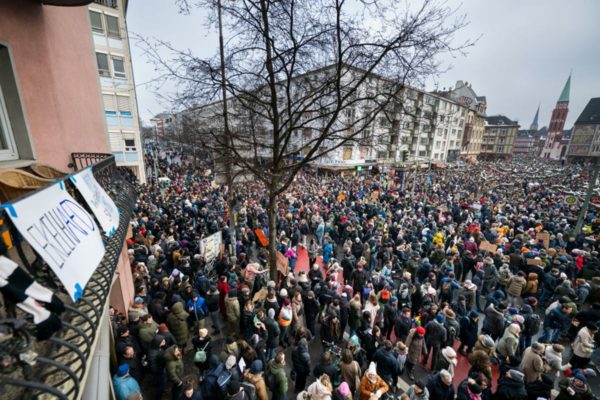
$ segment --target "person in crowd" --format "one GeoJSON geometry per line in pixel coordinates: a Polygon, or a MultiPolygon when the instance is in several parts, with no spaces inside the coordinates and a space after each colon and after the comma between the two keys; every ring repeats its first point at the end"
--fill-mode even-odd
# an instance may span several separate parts
{"type": "Polygon", "coordinates": [[[409,387],[406,392],[406,396],[407,396],[409,400],[430,400],[429,392],[426,385],[421,381],[417,381],[409,387]]]}
{"type": "Polygon", "coordinates": [[[368,369],[364,374],[360,383],[359,400],[371,400],[374,396],[377,400],[381,398],[383,394],[387,393],[390,389],[389,385],[380,377],[377,374],[375,363],[371,362],[368,369]]]}
{"type": "Polygon", "coordinates": [[[285,370],[285,354],[282,352],[278,352],[274,359],[270,360],[267,367],[267,373],[272,376],[270,379],[272,385],[266,384],[270,390],[272,395],[271,400],[287,400],[288,384],[288,379],[285,370]]]}
{"type": "Polygon", "coordinates": [[[127,400],[131,395],[135,393],[139,393],[141,389],[138,383],[134,378],[129,375],[129,368],[127,364],[121,364],[118,368],[116,374],[112,377],[113,386],[117,400],[127,400]]]}
{"type": "Polygon", "coordinates": [[[429,393],[430,399],[453,400],[455,396],[455,392],[452,383],[452,376],[449,371],[442,369],[429,377],[428,381],[426,386],[429,393]]]}
{"type": "Polygon", "coordinates": [[[499,379],[498,386],[493,398],[495,400],[526,400],[527,396],[527,392],[525,387],[524,380],[525,376],[523,372],[517,369],[511,369],[506,372],[506,374],[499,379]]]}

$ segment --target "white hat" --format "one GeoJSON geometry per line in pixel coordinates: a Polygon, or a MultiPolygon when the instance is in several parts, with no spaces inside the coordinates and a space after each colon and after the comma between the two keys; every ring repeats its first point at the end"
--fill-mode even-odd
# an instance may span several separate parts
{"type": "Polygon", "coordinates": [[[374,362],[370,362],[367,372],[367,374],[377,375],[376,368],[376,364],[374,362]]]}
{"type": "Polygon", "coordinates": [[[280,291],[280,297],[287,297],[288,295],[288,293],[286,289],[284,288],[283,287],[280,291]]]}

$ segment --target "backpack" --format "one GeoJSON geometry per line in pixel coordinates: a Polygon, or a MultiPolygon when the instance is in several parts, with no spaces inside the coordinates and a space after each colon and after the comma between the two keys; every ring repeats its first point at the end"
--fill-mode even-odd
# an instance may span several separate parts
{"type": "Polygon", "coordinates": [[[524,325],[524,333],[527,335],[534,335],[538,332],[541,325],[541,320],[538,314],[533,313],[527,315],[527,318],[525,318],[524,325]]]}
{"type": "Polygon", "coordinates": [[[249,382],[240,382],[240,384],[245,393],[247,399],[254,400],[256,399],[256,389],[255,385],[249,382]]]}
{"type": "Polygon", "coordinates": [[[203,363],[206,361],[207,357],[207,355],[205,351],[207,346],[208,346],[209,342],[207,342],[204,347],[197,351],[196,352],[194,356],[194,362],[197,363],[203,363]]]}

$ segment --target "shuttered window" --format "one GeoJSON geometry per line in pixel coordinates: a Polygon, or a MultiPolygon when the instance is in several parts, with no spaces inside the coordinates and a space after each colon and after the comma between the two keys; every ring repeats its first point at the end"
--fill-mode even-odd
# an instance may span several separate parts
{"type": "Polygon", "coordinates": [[[116,111],[117,109],[116,107],[115,96],[111,94],[103,94],[102,97],[103,97],[104,109],[106,114],[111,115],[116,115],[116,111]]]}
{"type": "Polygon", "coordinates": [[[117,104],[118,110],[121,116],[130,117],[132,116],[131,111],[130,98],[127,96],[122,96],[118,95],[116,96],[117,100],[117,104]]]}

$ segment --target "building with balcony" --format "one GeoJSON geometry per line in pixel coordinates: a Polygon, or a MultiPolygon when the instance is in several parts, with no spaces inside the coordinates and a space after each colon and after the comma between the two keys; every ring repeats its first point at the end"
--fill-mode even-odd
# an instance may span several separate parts
{"type": "MultiPolygon", "coordinates": [[[[133,285],[125,241],[135,199],[133,187],[122,177],[109,150],[93,45],[90,36],[88,1],[62,0],[0,1],[0,203],[0,232],[1,275],[6,283],[0,290],[3,298],[0,308],[0,351],[2,358],[0,369],[0,391],[2,399],[110,399],[110,336],[109,303],[122,310],[127,310],[133,296],[133,285]],[[67,269],[69,255],[62,254],[65,271],[56,272],[56,260],[51,259],[38,242],[31,240],[21,225],[28,218],[35,222],[40,213],[53,209],[49,200],[57,193],[70,201],[70,205],[81,211],[89,207],[71,177],[79,170],[90,171],[104,192],[112,199],[119,211],[114,232],[97,231],[105,237],[95,242],[98,262],[90,262],[91,253],[77,257],[77,268],[67,269]],[[55,310],[41,321],[34,320],[24,303],[40,306],[46,300],[14,297],[21,289],[6,278],[9,271],[22,275],[21,279],[35,281],[64,306],[64,310],[55,310]],[[72,276],[79,276],[83,269],[90,275],[75,287],[64,284],[72,276]],[[52,325],[41,327],[48,321],[53,321],[52,325]]],[[[90,228],[100,224],[85,211],[90,228]]],[[[67,230],[56,235],[67,241],[67,230]]]]}
{"type": "Polygon", "coordinates": [[[89,16],[99,79],[101,88],[109,147],[110,151],[114,155],[118,166],[125,166],[131,168],[141,182],[146,181],[143,154],[143,147],[141,137],[141,128],[139,123],[136,94],[129,43],[129,38],[126,21],[126,15],[128,0],[96,0],[89,5],[89,16]]]}
{"type": "Polygon", "coordinates": [[[572,130],[571,138],[566,157],[568,162],[596,162],[600,157],[600,98],[592,98],[588,103],[576,121],[572,130]]]}
{"type": "Polygon", "coordinates": [[[518,123],[513,121],[502,115],[486,117],[486,122],[479,159],[508,159],[512,158],[513,148],[519,127],[518,123]]]}

